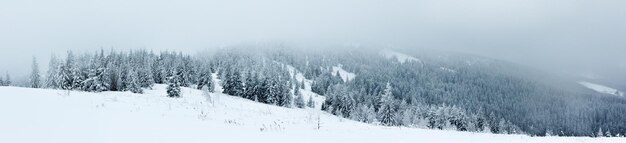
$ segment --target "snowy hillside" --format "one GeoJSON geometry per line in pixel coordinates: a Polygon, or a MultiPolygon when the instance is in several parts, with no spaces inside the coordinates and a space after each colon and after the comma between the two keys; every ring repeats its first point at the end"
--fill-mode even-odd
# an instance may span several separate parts
{"type": "Polygon", "coordinates": [[[478,133],[376,126],[352,121],[333,116],[315,109],[292,109],[258,103],[242,98],[212,92],[210,100],[199,90],[184,88],[182,98],[167,98],[164,85],[156,85],[153,90],[145,90],[145,94],[133,94],[129,92],[108,92],[96,93],[11,87],[0,87],[0,142],[49,142],[78,143],[113,142],[117,143],[156,142],[303,142],[308,143],[331,142],[425,142],[423,141],[460,143],[467,142],[479,142],[483,143],[494,142],[523,143],[527,142],[542,143],[574,142],[597,143],[626,142],[625,138],[553,137],[532,137],[520,135],[501,135],[478,133]]]}
{"type": "Polygon", "coordinates": [[[417,62],[421,63],[422,61],[420,59],[401,53],[390,50],[386,49],[388,50],[382,50],[381,53],[384,57],[389,58],[395,58],[401,63],[413,61],[413,62],[417,62]]]}
{"type": "Polygon", "coordinates": [[[602,93],[619,96],[624,96],[624,92],[618,90],[613,88],[598,84],[582,81],[578,83],[584,86],[597,92],[602,93]]]}
{"type": "Polygon", "coordinates": [[[344,70],[342,65],[336,65],[338,66],[333,66],[332,69],[332,73],[334,76],[338,76],[335,74],[339,73],[339,75],[344,82],[351,81],[349,80],[355,79],[353,78],[357,75],[356,74],[349,72],[345,70],[344,70]]]}

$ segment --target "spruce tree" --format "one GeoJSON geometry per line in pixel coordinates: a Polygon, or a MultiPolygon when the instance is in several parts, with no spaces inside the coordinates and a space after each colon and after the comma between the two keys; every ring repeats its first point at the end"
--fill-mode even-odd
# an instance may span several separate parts
{"type": "Polygon", "coordinates": [[[143,93],[143,89],[141,88],[140,83],[138,76],[138,73],[134,70],[129,71],[129,73],[127,78],[128,84],[127,82],[128,90],[131,91],[133,93],[139,93],[139,94],[143,93]]]}
{"type": "Polygon", "coordinates": [[[307,102],[307,107],[311,108],[315,108],[315,100],[314,102],[312,96],[313,98],[312,94],[310,97],[309,95],[309,98],[307,102]]]}
{"type": "Polygon", "coordinates": [[[258,83],[255,74],[254,74],[249,70],[246,77],[245,84],[245,92],[243,97],[247,99],[254,100],[255,100],[255,96],[258,89],[258,87],[257,89],[258,83]]]}
{"type": "Polygon", "coordinates": [[[75,88],[76,81],[78,72],[77,68],[75,68],[75,61],[73,53],[70,51],[68,51],[66,61],[61,67],[61,69],[59,73],[58,72],[60,79],[60,88],[64,90],[71,90],[75,88]]]}
{"type": "Polygon", "coordinates": [[[304,108],[305,106],[305,104],[302,93],[301,93],[299,88],[298,87],[297,85],[294,91],[295,96],[295,100],[294,103],[297,108],[304,108]]]}
{"type": "Polygon", "coordinates": [[[244,92],[243,91],[243,84],[241,80],[241,75],[238,70],[237,72],[235,69],[235,71],[231,73],[227,73],[227,74],[224,84],[224,89],[223,93],[234,96],[238,96],[242,97],[244,92]]]}
{"type": "Polygon", "coordinates": [[[11,78],[9,74],[7,73],[9,72],[6,72],[5,77],[4,86],[11,86],[12,84],[11,78]]]}
{"type": "Polygon", "coordinates": [[[39,66],[37,62],[35,57],[33,57],[32,69],[29,80],[30,82],[30,87],[33,88],[40,88],[41,86],[41,77],[39,71],[39,66]]]}
{"type": "Polygon", "coordinates": [[[181,95],[181,87],[180,78],[181,78],[183,73],[182,68],[183,67],[178,67],[173,75],[174,76],[169,77],[169,83],[168,81],[167,91],[168,97],[180,97],[181,95]]]}
{"type": "Polygon", "coordinates": [[[137,70],[138,82],[140,86],[140,87],[145,88],[152,88],[152,87],[155,83],[155,82],[152,71],[147,67],[149,66],[142,66],[144,67],[139,67],[138,72],[137,70]]]}
{"type": "Polygon", "coordinates": [[[387,83],[386,87],[382,95],[381,94],[380,102],[381,106],[379,109],[378,114],[380,122],[384,125],[389,126],[394,125],[394,119],[395,121],[394,112],[392,89],[390,83],[387,83]]]}

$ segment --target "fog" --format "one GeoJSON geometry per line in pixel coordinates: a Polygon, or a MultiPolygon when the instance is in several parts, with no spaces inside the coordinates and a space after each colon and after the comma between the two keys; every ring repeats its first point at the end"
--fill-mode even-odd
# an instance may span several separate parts
{"type": "Polygon", "coordinates": [[[26,75],[29,70],[32,56],[37,56],[44,70],[51,52],[61,55],[69,49],[79,52],[93,52],[99,49],[166,49],[193,52],[243,43],[272,42],[286,43],[294,47],[314,48],[316,44],[343,45],[347,43],[388,48],[423,48],[470,53],[509,61],[555,72],[566,72],[626,82],[626,7],[626,0],[583,0],[579,1],[565,0],[482,0],[478,1],[446,0],[423,1],[419,0],[265,0],[180,0],[174,1],[154,0],[6,0],[0,2],[0,72],[6,71],[16,76],[26,75]]]}

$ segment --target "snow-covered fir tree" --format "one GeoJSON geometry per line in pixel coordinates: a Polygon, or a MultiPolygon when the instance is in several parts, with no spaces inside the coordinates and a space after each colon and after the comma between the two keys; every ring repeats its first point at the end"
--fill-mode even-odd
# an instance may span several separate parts
{"type": "Polygon", "coordinates": [[[41,86],[41,76],[39,70],[39,66],[35,57],[33,57],[32,68],[31,68],[32,70],[30,74],[29,80],[29,84],[31,88],[40,88],[41,86]]]}
{"type": "Polygon", "coordinates": [[[143,89],[141,88],[140,81],[138,73],[134,70],[131,69],[129,72],[129,74],[127,76],[127,83],[126,84],[129,92],[130,91],[133,93],[139,93],[139,94],[143,93],[143,89]]]}
{"type": "MultiPolygon", "coordinates": [[[[302,93],[301,94],[299,86],[295,86],[295,88],[294,92],[295,98],[294,103],[297,108],[304,108],[305,106],[305,104],[302,93]]],[[[296,85],[298,85],[297,83],[296,85]]]]}
{"type": "Polygon", "coordinates": [[[243,97],[254,101],[258,101],[258,97],[257,96],[260,89],[259,80],[257,77],[256,73],[253,73],[252,70],[249,70],[246,77],[245,84],[245,92],[243,97]]]}
{"type": "Polygon", "coordinates": [[[168,97],[180,97],[181,95],[181,80],[183,73],[182,67],[178,67],[173,75],[174,76],[169,77],[168,85],[167,87],[167,91],[168,97]]]}
{"type": "Polygon", "coordinates": [[[236,70],[235,71],[229,72],[225,78],[226,78],[223,83],[223,87],[224,89],[223,93],[226,94],[230,95],[243,97],[244,89],[240,72],[236,70]]]}
{"type": "Polygon", "coordinates": [[[387,84],[383,93],[381,96],[380,101],[380,106],[378,112],[378,118],[382,125],[385,125],[390,126],[395,125],[394,120],[395,122],[394,109],[395,111],[393,96],[392,91],[392,87],[390,83],[387,83],[387,84]]]}
{"type": "Polygon", "coordinates": [[[5,72],[5,76],[4,81],[2,85],[5,86],[11,86],[12,84],[11,77],[8,72],[5,72]]]}
{"type": "Polygon", "coordinates": [[[313,97],[314,96],[310,95],[308,101],[307,99],[307,103],[306,106],[310,108],[315,108],[315,100],[314,102],[313,97]]]}

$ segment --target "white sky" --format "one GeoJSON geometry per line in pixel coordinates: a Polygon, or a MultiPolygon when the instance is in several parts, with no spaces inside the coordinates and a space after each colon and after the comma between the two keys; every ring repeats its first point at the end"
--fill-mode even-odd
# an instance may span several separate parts
{"type": "Polygon", "coordinates": [[[101,48],[132,49],[142,48],[151,49],[173,49],[185,51],[195,51],[227,45],[255,42],[284,42],[302,46],[312,43],[359,43],[363,45],[388,45],[399,47],[429,48],[467,52],[512,61],[550,70],[573,69],[592,72],[618,71],[609,74],[625,76],[626,70],[626,0],[477,0],[473,1],[459,0],[244,0],[1,0],[0,5],[0,72],[8,71],[13,74],[24,74],[28,72],[32,56],[37,56],[41,65],[45,66],[51,53],[64,54],[66,50],[71,49],[81,52],[91,52],[101,48]]]}

